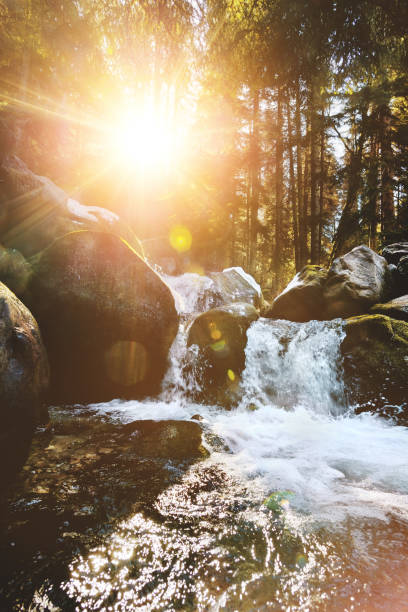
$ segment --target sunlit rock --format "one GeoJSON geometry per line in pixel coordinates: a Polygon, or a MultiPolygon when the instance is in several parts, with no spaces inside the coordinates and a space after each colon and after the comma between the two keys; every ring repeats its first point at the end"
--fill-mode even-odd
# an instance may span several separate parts
{"type": "Polygon", "coordinates": [[[388,298],[391,288],[391,281],[390,274],[386,260],[366,246],[362,244],[345,255],[336,259],[330,269],[324,288],[324,297],[326,304],[326,319],[339,318],[345,318],[365,313],[374,304],[388,298]]]}
{"type": "Polygon", "coordinates": [[[324,310],[323,289],[328,273],[326,269],[320,266],[314,265],[306,265],[294,278],[280,295],[276,298],[271,306],[262,310],[262,316],[269,318],[280,319],[285,319],[297,322],[304,322],[315,319],[320,320],[324,318],[324,310]]]}
{"type": "Polygon", "coordinates": [[[263,301],[261,288],[252,276],[247,273],[240,267],[225,268],[222,272],[212,272],[209,275],[213,282],[215,290],[220,297],[221,304],[227,304],[239,302],[251,304],[257,308],[261,307],[263,301]]]}
{"type": "Polygon", "coordinates": [[[119,397],[138,397],[157,390],[166,368],[168,351],[177,332],[178,318],[170,289],[150,267],[123,241],[114,235],[96,232],[82,231],[69,234],[58,240],[32,260],[33,270],[26,292],[26,297],[38,319],[50,357],[52,394],[54,398],[65,401],[96,401],[119,397]]]}
{"type": "Polygon", "coordinates": [[[239,383],[240,375],[245,365],[245,348],[247,341],[247,331],[251,323],[259,318],[259,314],[252,304],[236,303],[210,310],[196,317],[189,328],[187,346],[195,345],[199,346],[199,357],[201,365],[200,376],[200,382],[205,391],[222,393],[227,389],[234,391],[239,383]]]}
{"type": "Polygon", "coordinates": [[[24,459],[24,455],[28,450],[34,424],[40,414],[41,405],[48,385],[49,378],[47,357],[36,321],[30,312],[6,286],[0,283],[0,408],[1,416],[0,439],[0,485],[6,480],[24,459]]]}
{"type": "Polygon", "coordinates": [[[370,407],[378,404],[383,406],[387,402],[394,404],[402,404],[406,401],[408,389],[408,323],[380,314],[373,314],[354,317],[346,320],[345,330],[346,334],[341,347],[344,358],[344,366],[347,383],[350,390],[350,396],[353,402],[359,402],[364,406],[370,407]]]}
{"type": "Polygon", "coordinates": [[[23,161],[15,156],[5,156],[0,163],[0,202],[1,206],[0,229],[0,242],[6,247],[17,249],[27,258],[49,246],[53,240],[69,232],[84,229],[112,232],[126,239],[135,250],[142,254],[142,247],[130,228],[119,219],[118,215],[106,209],[95,206],[86,206],[74,199],[47,177],[40,176],[32,172],[23,161]]]}

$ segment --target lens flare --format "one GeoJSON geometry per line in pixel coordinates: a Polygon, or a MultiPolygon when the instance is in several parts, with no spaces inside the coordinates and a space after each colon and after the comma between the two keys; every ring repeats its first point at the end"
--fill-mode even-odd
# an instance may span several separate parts
{"type": "Polygon", "coordinates": [[[181,253],[189,251],[191,247],[192,243],[192,237],[191,233],[188,228],[180,225],[171,227],[169,239],[171,245],[177,252],[181,253]]]}

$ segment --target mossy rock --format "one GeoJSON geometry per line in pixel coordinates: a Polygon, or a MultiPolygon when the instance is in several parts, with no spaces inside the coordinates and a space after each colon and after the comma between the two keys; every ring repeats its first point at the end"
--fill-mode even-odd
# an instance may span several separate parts
{"type": "Polygon", "coordinates": [[[344,364],[346,379],[352,402],[356,401],[368,406],[373,405],[377,406],[389,403],[400,404],[405,402],[408,386],[408,323],[380,314],[357,316],[346,320],[345,330],[346,334],[341,347],[344,358],[344,364]]]}
{"type": "Polygon", "coordinates": [[[377,304],[373,306],[370,310],[370,314],[379,314],[387,316],[391,318],[408,322],[408,295],[404,295],[383,304],[377,304]]]}

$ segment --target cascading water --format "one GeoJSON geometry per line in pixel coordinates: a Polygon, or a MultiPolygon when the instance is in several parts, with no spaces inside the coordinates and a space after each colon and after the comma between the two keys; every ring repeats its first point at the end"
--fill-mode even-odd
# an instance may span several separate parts
{"type": "Polygon", "coordinates": [[[310,520],[336,522],[348,516],[385,517],[391,511],[408,516],[408,431],[369,414],[356,415],[347,404],[343,385],[340,346],[344,333],[341,320],[299,323],[261,319],[251,325],[247,333],[246,366],[240,381],[241,400],[235,409],[227,412],[223,407],[193,403],[191,397],[198,384],[194,377],[194,368],[198,347],[186,347],[187,331],[192,315],[203,302],[203,289],[211,288],[211,279],[189,274],[166,281],[179,296],[181,323],[179,332],[171,350],[170,365],[158,400],[104,404],[97,407],[100,412],[125,422],[141,419],[189,419],[195,414],[199,414],[207,431],[224,441],[224,451],[209,447],[211,461],[221,464],[238,478],[251,482],[261,496],[284,488],[292,491],[291,506],[310,520]],[[189,376],[184,375],[188,364],[189,376]]]}

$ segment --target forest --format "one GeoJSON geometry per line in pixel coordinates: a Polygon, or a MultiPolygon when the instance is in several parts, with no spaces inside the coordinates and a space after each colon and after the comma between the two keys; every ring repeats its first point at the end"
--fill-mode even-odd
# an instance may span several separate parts
{"type": "Polygon", "coordinates": [[[131,225],[148,255],[171,273],[214,270],[237,265],[250,272],[269,294],[276,294],[305,263],[325,265],[360,243],[379,251],[384,244],[408,238],[408,3],[404,0],[122,0],[68,0],[58,3],[48,0],[0,0],[0,105],[2,148],[13,146],[15,152],[34,172],[48,177],[81,202],[105,207],[117,213],[131,225]],[[173,250],[169,238],[174,227],[187,234],[179,249],[173,250]]]}

